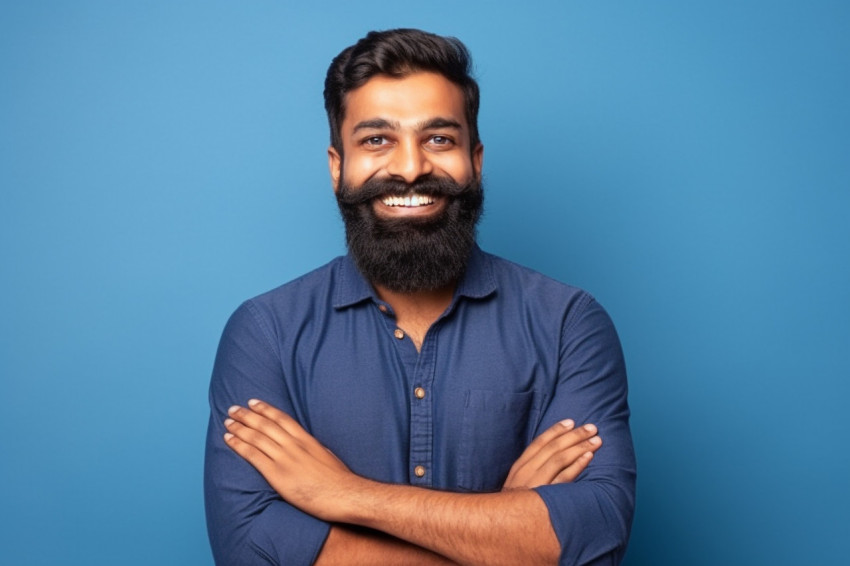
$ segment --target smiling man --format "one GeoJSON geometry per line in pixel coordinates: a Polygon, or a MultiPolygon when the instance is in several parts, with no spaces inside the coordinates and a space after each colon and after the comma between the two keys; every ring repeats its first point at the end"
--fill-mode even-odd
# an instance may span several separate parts
{"type": "Polygon", "coordinates": [[[617,335],[605,311],[586,293],[481,251],[475,243],[475,228],[481,213],[483,148],[477,130],[479,95],[467,51],[461,42],[412,29],[371,33],[335,58],[327,74],[324,97],[331,130],[330,174],[345,225],[349,254],[240,306],[228,322],[219,347],[210,390],[211,415],[207,445],[205,488],[210,539],[217,564],[618,564],[625,552],[634,506],[635,464],[629,428],[625,370],[617,335]]]}

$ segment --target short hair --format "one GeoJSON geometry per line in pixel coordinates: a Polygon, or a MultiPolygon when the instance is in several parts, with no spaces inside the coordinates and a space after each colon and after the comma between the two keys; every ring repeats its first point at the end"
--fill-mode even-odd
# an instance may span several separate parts
{"type": "Polygon", "coordinates": [[[401,78],[416,72],[425,71],[438,73],[461,88],[464,95],[465,117],[469,127],[471,151],[480,141],[477,123],[480,96],[478,84],[471,74],[472,60],[469,51],[461,41],[453,37],[445,37],[415,29],[394,29],[383,31],[372,31],[334,58],[327,72],[324,90],[324,100],[330,128],[330,143],[342,156],[343,150],[340,130],[345,114],[345,97],[349,92],[362,86],[373,77],[379,75],[401,78]]]}

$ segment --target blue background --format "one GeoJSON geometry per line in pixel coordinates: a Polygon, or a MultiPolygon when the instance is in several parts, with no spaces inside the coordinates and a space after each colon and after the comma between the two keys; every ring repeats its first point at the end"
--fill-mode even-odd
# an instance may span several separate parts
{"type": "Polygon", "coordinates": [[[839,1],[635,2],[631,1],[360,3],[193,2],[1,2],[0,7],[0,351],[0,563],[13,565],[209,565],[201,487],[207,384],[219,333],[237,303],[320,265],[345,249],[326,167],[327,130],[320,94],[329,59],[369,30],[409,25],[461,37],[473,52],[483,93],[480,124],[485,150],[487,210],[479,238],[486,249],[592,291],[608,309],[618,326],[627,356],[640,473],[638,507],[627,565],[844,564],[850,528],[850,425],[847,418],[850,332],[850,3],[839,1]]]}

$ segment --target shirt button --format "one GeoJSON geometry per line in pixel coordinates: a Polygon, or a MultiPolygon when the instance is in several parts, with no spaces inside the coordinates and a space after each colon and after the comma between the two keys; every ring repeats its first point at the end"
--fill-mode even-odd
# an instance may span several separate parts
{"type": "Polygon", "coordinates": [[[414,391],[415,397],[419,399],[423,399],[426,395],[425,389],[421,387],[417,387],[414,391]]]}
{"type": "Polygon", "coordinates": [[[399,329],[401,328],[396,328],[394,332],[394,336],[399,340],[403,339],[405,335],[403,330],[399,329]]]}
{"type": "Polygon", "coordinates": [[[385,313],[386,313],[388,309],[387,308],[385,305],[379,305],[378,308],[380,312],[385,313]]]}
{"type": "Polygon", "coordinates": [[[419,465],[414,468],[414,473],[417,477],[421,478],[425,475],[426,471],[424,466],[419,465]]]}

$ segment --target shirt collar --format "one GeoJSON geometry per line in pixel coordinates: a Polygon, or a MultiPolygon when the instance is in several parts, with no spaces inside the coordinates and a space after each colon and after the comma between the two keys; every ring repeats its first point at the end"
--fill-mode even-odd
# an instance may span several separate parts
{"type": "Polygon", "coordinates": [[[372,287],[365,279],[357,268],[353,258],[350,253],[341,258],[334,302],[333,307],[338,309],[353,305],[363,301],[374,297],[374,291],[372,287]]]}
{"type": "MultiPolygon", "coordinates": [[[[497,290],[497,286],[493,272],[491,256],[480,249],[476,244],[473,249],[464,275],[456,291],[455,296],[477,299],[485,298],[497,290]]],[[[350,253],[341,258],[339,274],[333,307],[338,309],[347,307],[369,299],[378,300],[371,285],[358,270],[353,258],[350,253]]]]}
{"type": "Polygon", "coordinates": [[[480,249],[477,244],[473,248],[467,268],[455,294],[459,296],[478,299],[484,298],[495,292],[497,288],[496,280],[494,276],[491,256],[480,249]]]}

